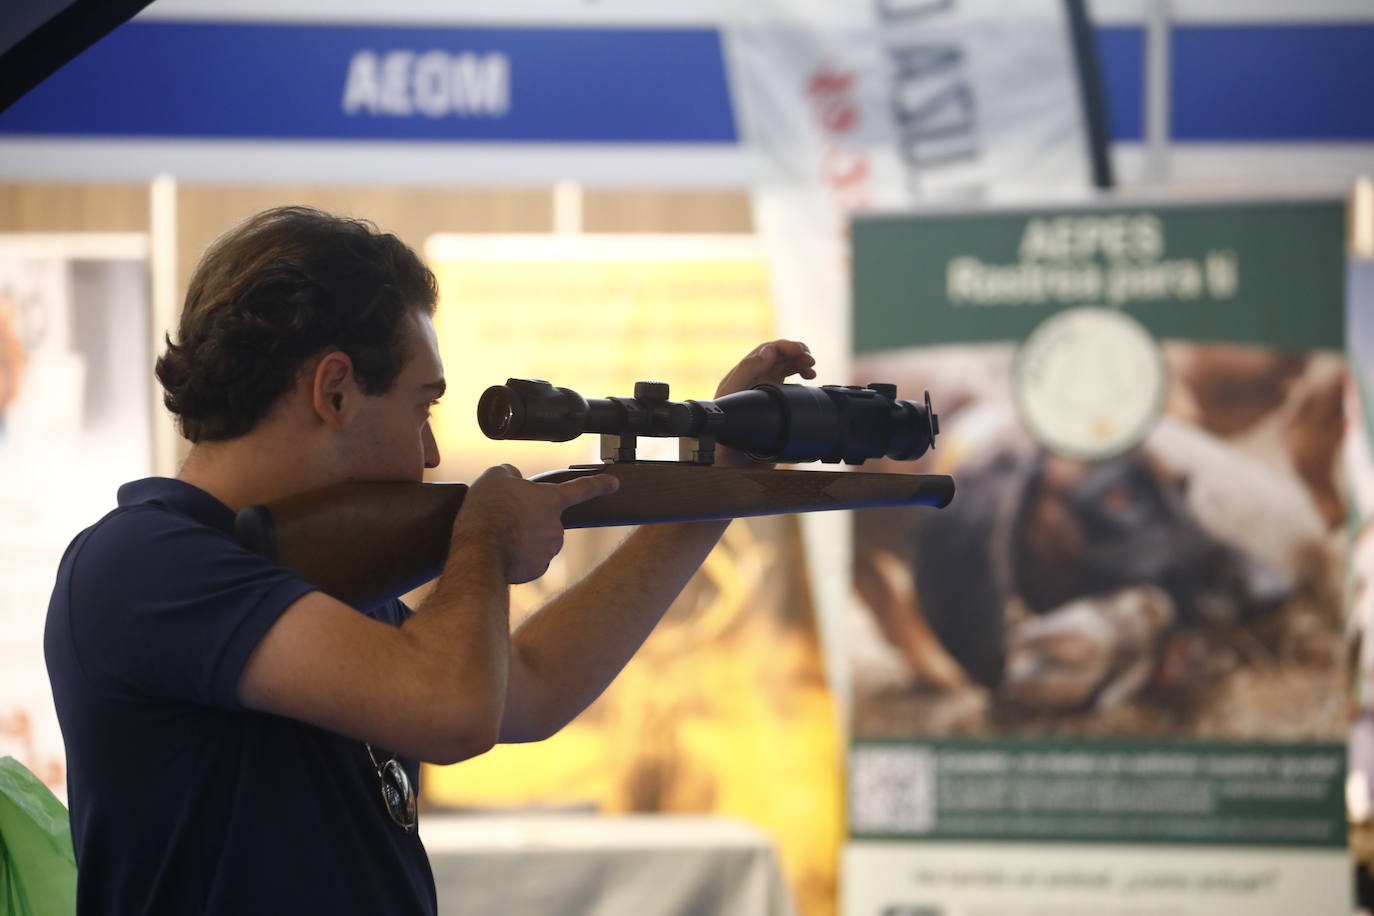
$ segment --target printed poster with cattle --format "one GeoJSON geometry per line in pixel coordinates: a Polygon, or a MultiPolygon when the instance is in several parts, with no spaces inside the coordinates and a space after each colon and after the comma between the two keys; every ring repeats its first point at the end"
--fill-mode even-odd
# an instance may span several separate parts
{"type": "Polygon", "coordinates": [[[1345,370],[1345,211],[1339,200],[1286,201],[877,215],[853,225],[855,383],[888,382],[907,393],[929,389],[941,423],[937,446],[913,470],[954,475],[958,492],[948,509],[872,509],[855,514],[849,832],[842,873],[843,911],[854,916],[946,916],[1349,913],[1351,876],[1343,795],[1351,693],[1345,647],[1346,478],[1340,467],[1345,370]]]}

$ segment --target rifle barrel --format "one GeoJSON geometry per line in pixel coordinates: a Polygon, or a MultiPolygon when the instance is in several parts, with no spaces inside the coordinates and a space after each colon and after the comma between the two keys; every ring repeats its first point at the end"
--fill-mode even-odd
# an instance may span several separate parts
{"type": "Polygon", "coordinates": [[[931,475],[685,466],[669,462],[638,462],[578,467],[546,473],[533,478],[542,482],[559,482],[602,472],[619,478],[622,486],[616,493],[568,508],[562,517],[566,528],[598,527],[684,521],[719,520],[767,515],[893,506],[919,505],[942,508],[952,500],[955,482],[947,475],[931,475]]]}

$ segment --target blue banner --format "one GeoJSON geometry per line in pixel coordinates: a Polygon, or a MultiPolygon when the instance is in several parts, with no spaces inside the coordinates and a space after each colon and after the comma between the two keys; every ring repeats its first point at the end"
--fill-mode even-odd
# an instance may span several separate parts
{"type": "MultiPolygon", "coordinates": [[[[1181,25],[1171,28],[1171,140],[1178,142],[1368,142],[1374,139],[1374,108],[1368,101],[1374,93],[1374,23],[1221,25],[1181,25]]],[[[1131,26],[1099,28],[1097,36],[1111,136],[1114,141],[1137,142],[1143,140],[1144,29],[1131,26]]]]}
{"type": "Polygon", "coordinates": [[[713,29],[601,29],[408,27],[159,22],[130,22],[111,33],[0,115],[0,135],[99,136],[587,143],[735,143],[737,139],[718,32],[713,29]]]}
{"type": "MultiPolygon", "coordinates": [[[[515,142],[536,143],[738,143],[718,30],[706,28],[544,28],[412,27],[152,21],[127,23],[75,59],[0,116],[0,135],[515,142]]],[[[1374,91],[1374,25],[1364,23],[1173,27],[1172,140],[1179,142],[1366,142],[1374,139],[1374,107],[1363,103],[1374,91]]],[[[1142,138],[1143,29],[1110,25],[1096,29],[1112,140],[1132,142],[1142,138]]]]}

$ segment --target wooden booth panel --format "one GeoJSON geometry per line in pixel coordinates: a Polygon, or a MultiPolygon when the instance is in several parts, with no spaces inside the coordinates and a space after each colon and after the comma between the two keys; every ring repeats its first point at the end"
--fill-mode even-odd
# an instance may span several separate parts
{"type": "Polygon", "coordinates": [[[149,227],[149,190],[146,184],[111,185],[95,184],[38,184],[0,183],[0,232],[146,232],[149,227]]]}
{"type": "MultiPolygon", "coordinates": [[[[301,203],[340,213],[367,217],[418,247],[433,232],[544,232],[552,230],[552,195],[549,189],[426,189],[375,187],[212,186],[183,184],[178,190],[182,245],[198,253],[222,231],[253,212],[288,203],[301,203]]],[[[587,189],[583,205],[584,231],[604,233],[748,233],[754,230],[747,191],[734,189],[679,191],[587,189]]],[[[0,232],[145,231],[149,228],[149,190],[146,184],[36,184],[0,183],[0,232]]]]}
{"type": "Polygon", "coordinates": [[[584,231],[594,233],[751,233],[753,226],[749,197],[744,190],[654,191],[650,190],[588,190],[585,195],[583,209],[584,231]]]}
{"type": "Polygon", "coordinates": [[[552,229],[552,196],[547,189],[424,189],[376,187],[272,186],[257,187],[184,185],[178,189],[179,256],[178,285],[182,295],[201,253],[217,236],[246,217],[272,207],[293,204],[313,206],[335,214],[366,218],[418,250],[429,235],[439,232],[541,233],[552,229]]]}
{"type": "MultiPolygon", "coordinates": [[[[465,189],[323,186],[226,186],[182,185],[178,190],[178,287],[181,295],[202,252],[224,230],[257,211],[286,204],[304,204],[339,214],[367,218],[419,251],[428,236],[437,233],[545,233],[553,230],[553,195],[551,189],[465,189]]],[[[748,194],[744,190],[670,191],[640,190],[586,190],[583,200],[583,231],[601,233],[750,233],[753,227],[748,194]]]]}

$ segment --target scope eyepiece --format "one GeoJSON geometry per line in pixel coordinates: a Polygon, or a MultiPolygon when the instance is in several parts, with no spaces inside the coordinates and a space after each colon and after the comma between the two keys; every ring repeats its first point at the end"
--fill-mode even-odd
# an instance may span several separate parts
{"type": "Polygon", "coordinates": [[[586,432],[585,421],[588,411],[587,401],[575,391],[556,387],[544,380],[510,378],[504,386],[491,386],[483,393],[478,404],[478,422],[484,434],[493,439],[515,439],[553,441],[568,441],[586,432]]]}
{"type": "Polygon", "coordinates": [[[502,439],[509,438],[509,432],[519,424],[516,412],[515,402],[512,398],[508,388],[504,386],[492,386],[485,390],[479,400],[477,413],[479,426],[486,436],[493,439],[502,439]]]}

